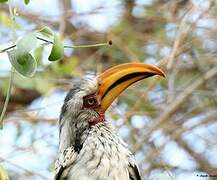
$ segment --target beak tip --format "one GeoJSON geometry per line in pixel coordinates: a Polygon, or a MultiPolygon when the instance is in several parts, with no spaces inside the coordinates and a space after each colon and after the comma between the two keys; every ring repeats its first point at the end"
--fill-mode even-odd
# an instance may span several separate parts
{"type": "Polygon", "coordinates": [[[163,70],[159,69],[159,72],[158,70],[157,75],[161,76],[165,78],[166,78],[166,75],[163,70]]]}
{"type": "Polygon", "coordinates": [[[163,72],[160,74],[159,75],[161,76],[165,78],[166,78],[166,74],[163,72]]]}
{"type": "Polygon", "coordinates": [[[166,77],[166,75],[162,69],[158,68],[154,70],[154,74],[160,76],[164,77],[165,79],[166,77]]]}

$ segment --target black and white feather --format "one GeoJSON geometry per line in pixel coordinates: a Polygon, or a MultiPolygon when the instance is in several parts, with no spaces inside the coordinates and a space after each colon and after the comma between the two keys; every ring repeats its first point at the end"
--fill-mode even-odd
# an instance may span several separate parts
{"type": "Polygon", "coordinates": [[[66,97],[61,113],[59,123],[60,132],[59,136],[60,140],[59,147],[59,155],[55,167],[55,180],[65,179],[68,180],[141,180],[140,175],[132,153],[128,150],[127,146],[115,132],[107,121],[99,123],[91,127],[89,126],[88,121],[92,118],[97,117],[99,114],[92,109],[87,109],[83,108],[83,97],[97,92],[98,86],[96,80],[89,78],[78,82],[71,89],[66,97]]]}

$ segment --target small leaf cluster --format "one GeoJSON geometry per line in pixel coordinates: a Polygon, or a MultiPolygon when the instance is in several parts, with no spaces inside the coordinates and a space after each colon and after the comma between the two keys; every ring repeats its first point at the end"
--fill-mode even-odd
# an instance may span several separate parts
{"type": "MultiPolygon", "coordinates": [[[[24,2],[26,5],[29,4],[30,0],[24,0],[24,2]]],[[[0,0],[0,3],[4,3],[8,2],[8,0],[0,0]]]]}
{"type": "Polygon", "coordinates": [[[46,43],[39,45],[42,46],[52,44],[52,49],[48,59],[51,61],[56,61],[61,59],[64,55],[64,46],[60,39],[58,37],[50,28],[46,27],[44,27],[44,28],[37,32],[30,33],[23,37],[17,42],[15,47],[11,51],[7,51],[8,56],[10,61],[12,65],[16,71],[24,76],[29,77],[31,77],[35,74],[37,66],[37,60],[31,52],[37,48],[38,48],[38,42],[39,40],[44,42],[46,43]]]}

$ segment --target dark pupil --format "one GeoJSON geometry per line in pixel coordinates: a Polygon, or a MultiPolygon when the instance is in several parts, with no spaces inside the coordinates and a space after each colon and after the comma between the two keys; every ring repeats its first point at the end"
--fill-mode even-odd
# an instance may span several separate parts
{"type": "Polygon", "coordinates": [[[89,105],[93,105],[95,103],[95,99],[94,98],[90,98],[89,100],[88,98],[88,103],[89,105]]]}

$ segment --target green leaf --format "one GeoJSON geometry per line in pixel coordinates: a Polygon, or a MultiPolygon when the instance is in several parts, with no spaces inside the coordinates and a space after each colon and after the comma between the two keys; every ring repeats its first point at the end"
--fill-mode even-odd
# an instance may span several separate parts
{"type": "Polygon", "coordinates": [[[9,176],[6,170],[1,166],[0,167],[0,179],[3,180],[9,180],[9,176]]]}
{"type": "Polygon", "coordinates": [[[24,2],[26,5],[29,4],[30,0],[24,0],[24,2]]]}
{"type": "Polygon", "coordinates": [[[54,39],[54,40],[51,52],[48,59],[50,60],[48,61],[56,61],[63,58],[64,56],[64,48],[63,44],[57,36],[55,34],[54,39]]]}
{"type": "Polygon", "coordinates": [[[40,47],[39,47],[34,50],[34,54],[35,60],[36,60],[38,65],[41,65],[42,64],[43,54],[44,47],[42,46],[40,47]]]}
{"type": "Polygon", "coordinates": [[[23,54],[25,54],[33,49],[37,46],[37,39],[35,34],[33,33],[29,33],[31,34],[28,34],[18,41],[17,45],[18,51],[19,49],[19,54],[25,53],[23,54]]]}
{"type": "Polygon", "coordinates": [[[54,33],[51,28],[50,28],[46,26],[42,28],[39,32],[44,35],[44,36],[49,37],[54,35],[54,33]]]}
{"type": "Polygon", "coordinates": [[[11,51],[7,51],[9,59],[12,65],[16,70],[18,72],[24,76],[28,77],[32,77],[35,73],[37,66],[36,60],[34,58],[31,54],[27,52],[25,53],[19,53],[19,50],[17,49],[15,49],[11,51]]]}
{"type": "Polygon", "coordinates": [[[9,1],[8,0],[0,0],[0,3],[4,3],[9,1]]]}

